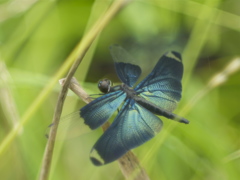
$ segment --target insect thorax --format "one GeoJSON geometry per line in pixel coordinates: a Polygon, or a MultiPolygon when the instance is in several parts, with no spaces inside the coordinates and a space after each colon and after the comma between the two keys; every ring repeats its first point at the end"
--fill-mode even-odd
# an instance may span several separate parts
{"type": "Polygon", "coordinates": [[[123,83],[121,86],[122,90],[127,94],[127,98],[134,98],[132,97],[136,96],[136,91],[135,93],[134,89],[123,83]]]}

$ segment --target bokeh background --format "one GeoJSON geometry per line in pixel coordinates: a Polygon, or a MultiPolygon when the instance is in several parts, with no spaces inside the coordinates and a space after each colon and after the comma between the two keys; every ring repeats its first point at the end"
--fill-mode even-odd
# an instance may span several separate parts
{"type": "MultiPolygon", "coordinates": [[[[89,94],[99,93],[97,86],[98,80],[104,77],[110,78],[114,83],[119,83],[108,48],[112,44],[119,44],[127,50],[144,68],[144,75],[148,73],[162,54],[170,50],[175,50],[182,54],[185,69],[183,81],[183,97],[175,112],[191,121],[189,125],[180,124],[163,118],[164,126],[161,132],[152,140],[133,150],[151,179],[176,180],[234,180],[240,178],[240,109],[239,105],[240,101],[240,19],[240,0],[135,0],[120,11],[103,30],[94,43],[79,67],[75,76],[89,94]]],[[[0,0],[0,144],[0,179],[9,180],[27,180],[38,179],[45,147],[47,140],[44,135],[47,127],[51,122],[60,88],[57,82],[53,78],[60,70],[69,55],[84,36],[94,22],[107,10],[112,1],[107,0],[83,0],[79,1],[69,0],[0,0]],[[44,91],[53,82],[54,87],[44,91]],[[39,96],[45,91],[45,96],[39,96]]],[[[83,180],[112,179],[124,179],[117,162],[101,167],[95,167],[89,160],[90,149],[102,133],[101,128],[93,132],[57,141],[50,175],[50,179],[56,180],[77,179],[83,180]]],[[[84,106],[83,102],[70,91],[64,106],[63,115],[69,114],[84,106]]]]}

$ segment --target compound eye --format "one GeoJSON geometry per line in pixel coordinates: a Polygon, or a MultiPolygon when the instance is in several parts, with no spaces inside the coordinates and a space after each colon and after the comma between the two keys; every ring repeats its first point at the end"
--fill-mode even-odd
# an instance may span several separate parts
{"type": "Polygon", "coordinates": [[[104,80],[100,80],[98,83],[98,86],[99,90],[105,94],[109,92],[110,90],[111,85],[111,81],[107,79],[102,79],[104,80]]]}

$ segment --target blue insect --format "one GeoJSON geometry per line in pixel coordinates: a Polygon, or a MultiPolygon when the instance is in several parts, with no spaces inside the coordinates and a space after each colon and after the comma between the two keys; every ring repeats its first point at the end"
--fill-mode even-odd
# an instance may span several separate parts
{"type": "Polygon", "coordinates": [[[120,106],[121,108],[116,117],[111,125],[98,140],[93,147],[90,154],[90,158],[94,165],[100,166],[111,162],[118,159],[128,151],[139,146],[152,138],[161,130],[163,123],[156,115],[159,115],[182,123],[189,124],[188,120],[172,113],[181,97],[182,86],[181,81],[183,73],[183,66],[181,56],[179,53],[173,51],[169,52],[162,56],[150,74],[134,88],[133,87],[141,73],[141,68],[137,65],[130,63],[133,61],[131,57],[124,49],[117,45],[110,46],[110,51],[114,61],[115,69],[119,78],[123,84],[111,87],[111,81],[107,79],[99,80],[98,88],[105,94],[80,109],[80,116],[84,119],[84,123],[88,125],[92,129],[96,129],[105,123],[120,106]]]}

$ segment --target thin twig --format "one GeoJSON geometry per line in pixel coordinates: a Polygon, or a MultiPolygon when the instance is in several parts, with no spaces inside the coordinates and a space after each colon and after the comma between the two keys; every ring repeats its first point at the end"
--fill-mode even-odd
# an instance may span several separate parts
{"type": "MultiPolygon", "coordinates": [[[[149,178],[144,169],[140,164],[137,157],[135,156],[133,152],[130,151],[128,152],[120,158],[118,160],[119,165],[123,175],[124,175],[126,179],[139,180],[149,180],[149,178]]],[[[89,104],[92,100],[89,96],[74,77],[71,80],[69,88],[70,89],[80,98],[85,102],[89,104]]],[[[103,131],[106,131],[110,124],[111,123],[107,122],[102,126],[103,131]]],[[[58,81],[62,87],[65,82],[65,78],[58,81]]]]}
{"type": "MultiPolygon", "coordinates": [[[[92,101],[91,97],[88,95],[80,85],[75,77],[73,77],[70,82],[69,89],[70,89],[80,98],[86,103],[88,104],[89,103],[92,101]]],[[[62,78],[64,79],[60,79],[59,82],[60,85],[63,86],[65,82],[66,78],[62,78]]]]}
{"type": "Polygon", "coordinates": [[[130,2],[130,0],[120,0],[118,1],[114,1],[110,8],[109,9],[104,16],[99,18],[99,19],[82,40],[80,44],[77,47],[77,49],[74,49],[74,55],[75,59],[76,59],[69,72],[66,78],[66,80],[59,95],[57,103],[54,114],[53,121],[54,125],[51,129],[49,136],[49,138],[45,151],[45,155],[44,153],[42,168],[40,174],[40,180],[47,180],[49,175],[52,159],[53,152],[54,148],[56,135],[59,122],[65,98],[67,93],[71,78],[72,78],[86,53],[89,48],[96,37],[102,30],[119,11],[127,2],[130,2]]]}

